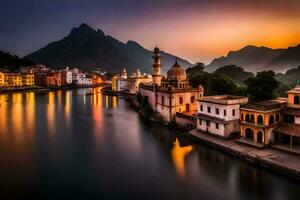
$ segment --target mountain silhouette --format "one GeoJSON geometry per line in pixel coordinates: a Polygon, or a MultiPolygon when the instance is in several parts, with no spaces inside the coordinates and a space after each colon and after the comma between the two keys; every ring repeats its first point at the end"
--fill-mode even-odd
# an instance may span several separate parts
{"type": "MultiPolygon", "coordinates": [[[[143,72],[152,72],[152,52],[146,49],[136,42],[131,40],[126,43],[124,43],[110,36],[105,34],[102,30],[98,29],[96,30],[84,23],[79,26],[80,27],[73,28],[68,36],[60,40],[49,44],[43,48],[36,51],[24,57],[38,64],[43,64],[51,67],[55,69],[64,67],[65,66],[77,67],[82,70],[87,71],[92,71],[97,69],[118,72],[125,66],[129,72],[133,72],[138,68],[143,72]]],[[[176,56],[166,53],[162,51],[161,54],[162,58],[163,72],[166,72],[174,63],[176,56]]],[[[186,68],[193,66],[187,60],[179,59],[180,64],[186,68]]]]}

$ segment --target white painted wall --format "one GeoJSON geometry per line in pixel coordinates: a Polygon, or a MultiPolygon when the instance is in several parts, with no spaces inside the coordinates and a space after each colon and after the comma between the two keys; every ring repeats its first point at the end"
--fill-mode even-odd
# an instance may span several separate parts
{"type": "Polygon", "coordinates": [[[203,102],[198,102],[198,113],[200,114],[204,114],[210,116],[215,117],[226,120],[227,121],[235,120],[239,119],[240,111],[240,106],[239,104],[235,105],[224,105],[211,103],[203,102]],[[219,110],[219,114],[216,114],[216,108],[220,109],[219,110]],[[207,108],[209,107],[211,108],[211,112],[209,113],[207,108]],[[203,111],[200,110],[201,104],[203,107],[203,111]],[[232,111],[235,110],[235,114],[234,117],[232,111]],[[226,110],[226,117],[224,114],[224,110],[226,110]]]}

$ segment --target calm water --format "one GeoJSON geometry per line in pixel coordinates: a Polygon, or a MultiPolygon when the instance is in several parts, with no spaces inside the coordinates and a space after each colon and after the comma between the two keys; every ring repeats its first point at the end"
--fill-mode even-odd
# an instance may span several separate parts
{"type": "Polygon", "coordinates": [[[90,96],[86,95],[91,89],[79,89],[81,90],[49,92],[45,94],[23,93],[16,93],[0,96],[0,199],[9,199],[26,197],[44,199],[175,199],[299,199],[300,193],[300,183],[285,178],[256,167],[250,166],[244,162],[202,145],[192,143],[178,132],[141,120],[136,113],[127,106],[123,99],[98,94],[90,96]]]}

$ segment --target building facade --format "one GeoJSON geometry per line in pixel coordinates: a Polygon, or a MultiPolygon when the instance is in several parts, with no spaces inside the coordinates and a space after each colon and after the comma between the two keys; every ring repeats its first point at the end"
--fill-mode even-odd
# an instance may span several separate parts
{"type": "Polygon", "coordinates": [[[203,97],[204,89],[202,86],[196,88],[192,88],[189,84],[185,71],[178,63],[176,58],[175,64],[169,69],[167,73],[167,77],[161,76],[160,52],[157,46],[154,50],[154,54],[153,58],[154,60],[152,78],[152,82],[146,83],[141,83],[139,88],[140,93],[143,97],[148,99],[148,102],[153,111],[157,113],[163,117],[167,122],[176,122],[175,117],[176,113],[195,111],[197,111],[197,102],[196,100],[203,97]]]}
{"type": "Polygon", "coordinates": [[[139,90],[139,85],[142,83],[151,83],[152,81],[152,76],[150,75],[145,74],[141,74],[140,70],[138,68],[135,74],[134,72],[131,76],[129,76],[127,80],[128,92],[131,94],[136,94],[139,90]]]}
{"type": "Polygon", "coordinates": [[[248,98],[246,97],[227,95],[219,95],[217,96],[207,96],[202,98],[198,100],[198,106],[197,125],[197,129],[219,136],[227,138],[233,134],[240,132],[240,125],[239,121],[240,117],[240,105],[248,103],[248,98]]]}
{"type": "Polygon", "coordinates": [[[263,145],[267,145],[274,140],[273,133],[273,129],[279,126],[283,119],[281,111],[285,107],[286,101],[285,99],[277,99],[275,100],[268,100],[254,103],[250,104],[242,105],[240,111],[240,118],[241,126],[240,130],[241,138],[254,143],[258,143],[263,145]]]}
{"type": "Polygon", "coordinates": [[[61,70],[61,79],[62,85],[68,85],[72,84],[72,70],[69,69],[69,67],[64,68],[66,69],[61,70]]]}

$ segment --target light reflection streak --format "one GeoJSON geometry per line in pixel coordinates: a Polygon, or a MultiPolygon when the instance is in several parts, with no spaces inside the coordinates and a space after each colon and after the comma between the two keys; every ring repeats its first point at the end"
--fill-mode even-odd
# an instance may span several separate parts
{"type": "Polygon", "coordinates": [[[193,147],[191,146],[180,147],[180,144],[177,137],[176,140],[172,149],[171,150],[171,154],[174,166],[175,166],[176,172],[178,176],[182,179],[185,179],[186,175],[185,168],[185,159],[188,154],[192,151],[193,147]]]}
{"type": "Polygon", "coordinates": [[[28,92],[30,93],[26,93],[26,107],[25,105],[26,113],[26,127],[28,131],[27,132],[31,134],[34,132],[35,124],[35,93],[33,92],[28,92]]]}
{"type": "Polygon", "coordinates": [[[48,130],[50,134],[54,134],[55,132],[55,93],[53,92],[49,92],[48,97],[47,114],[48,130]]]}

